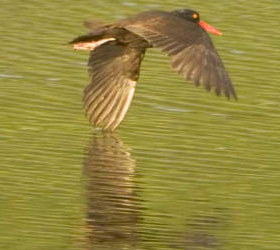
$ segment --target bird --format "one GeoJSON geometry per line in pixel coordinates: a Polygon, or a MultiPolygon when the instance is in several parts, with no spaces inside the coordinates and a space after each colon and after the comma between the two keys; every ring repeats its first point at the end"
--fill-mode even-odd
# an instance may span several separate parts
{"type": "Polygon", "coordinates": [[[234,87],[222,61],[208,33],[219,35],[223,34],[217,29],[201,20],[198,12],[190,9],[181,9],[168,12],[157,10],[146,11],[133,16],[121,19],[114,23],[106,24],[99,21],[85,21],[85,26],[89,29],[88,33],[77,37],[70,42],[74,50],[80,50],[91,51],[88,62],[89,84],[85,87],[83,98],[85,112],[94,127],[98,127],[105,131],[113,132],[120,124],[128,110],[133,98],[140,71],[140,66],[145,54],[146,49],[157,48],[171,57],[171,67],[186,80],[193,82],[196,86],[203,85],[207,91],[214,90],[219,97],[222,93],[228,98],[238,99],[234,87]]]}

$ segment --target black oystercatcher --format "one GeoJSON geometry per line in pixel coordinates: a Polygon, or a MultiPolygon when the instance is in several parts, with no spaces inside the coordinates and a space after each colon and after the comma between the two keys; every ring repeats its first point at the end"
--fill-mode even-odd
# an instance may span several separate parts
{"type": "Polygon", "coordinates": [[[86,22],[85,24],[90,30],[88,34],[80,36],[70,42],[76,50],[91,50],[88,64],[89,66],[90,82],[84,91],[84,103],[85,111],[93,125],[107,131],[114,131],[123,119],[129,107],[132,100],[139,75],[140,65],[145,53],[146,49],[152,47],[158,48],[171,57],[171,67],[186,79],[193,81],[196,85],[203,84],[208,91],[213,88],[218,96],[223,92],[228,98],[232,97],[237,98],[232,84],[228,74],[209,36],[206,31],[217,35],[221,35],[220,31],[200,20],[199,13],[192,10],[185,9],[170,12],[158,11],[150,11],[141,13],[135,16],[123,19],[113,24],[105,25],[98,22],[86,22]]]}

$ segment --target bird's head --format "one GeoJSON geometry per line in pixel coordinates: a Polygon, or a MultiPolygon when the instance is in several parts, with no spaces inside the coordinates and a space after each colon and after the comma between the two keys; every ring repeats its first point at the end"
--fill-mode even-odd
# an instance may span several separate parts
{"type": "Polygon", "coordinates": [[[222,35],[222,34],[219,30],[203,21],[200,20],[200,18],[199,13],[193,10],[187,9],[181,9],[183,10],[178,10],[174,11],[174,13],[182,18],[191,22],[196,23],[199,25],[206,31],[216,35],[222,35]]]}

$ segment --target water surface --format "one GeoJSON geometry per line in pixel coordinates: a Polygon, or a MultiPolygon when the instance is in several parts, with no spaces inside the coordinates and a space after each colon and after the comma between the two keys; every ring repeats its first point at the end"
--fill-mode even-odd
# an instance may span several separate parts
{"type": "Polygon", "coordinates": [[[80,1],[14,1],[2,0],[0,11],[1,32],[0,95],[0,112],[2,119],[0,125],[0,222],[0,246],[4,249],[134,249],[224,249],[228,250],[241,249],[279,249],[280,241],[279,198],[280,158],[280,113],[279,42],[280,30],[278,29],[280,8],[279,1],[181,1],[114,1],[110,0],[80,1]],[[88,53],[73,51],[66,43],[76,36],[85,33],[82,22],[88,19],[99,19],[109,22],[146,10],[157,9],[169,10],[188,7],[198,10],[202,19],[223,31],[223,37],[212,37],[235,85],[239,98],[237,102],[218,97],[186,82],[170,69],[168,58],[155,49],[147,51],[141,70],[141,75],[133,103],[125,119],[116,133],[111,135],[93,131],[84,115],[82,107],[82,91],[88,80],[86,65],[88,53]]]}

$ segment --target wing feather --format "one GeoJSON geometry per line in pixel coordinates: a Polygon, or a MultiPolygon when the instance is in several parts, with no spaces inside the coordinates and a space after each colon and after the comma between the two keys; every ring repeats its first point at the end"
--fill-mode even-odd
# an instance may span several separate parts
{"type": "Polygon", "coordinates": [[[112,131],[116,129],[123,119],[132,101],[136,85],[139,75],[139,70],[142,58],[145,51],[142,49],[119,44],[114,41],[110,41],[93,50],[90,56],[88,65],[89,65],[90,82],[84,91],[84,105],[85,111],[91,123],[95,126],[100,127],[104,130],[112,131]]]}
{"type": "Polygon", "coordinates": [[[163,12],[156,12],[156,15],[152,15],[148,13],[141,15],[146,17],[144,21],[139,18],[129,19],[118,24],[121,25],[126,29],[145,39],[154,46],[171,56],[171,65],[175,71],[184,77],[185,79],[193,81],[197,86],[203,84],[206,90],[214,89],[217,95],[219,95],[223,92],[228,98],[232,97],[237,98],[235,91],[228,74],[208,34],[196,23],[189,22],[171,13],[163,12]]]}

